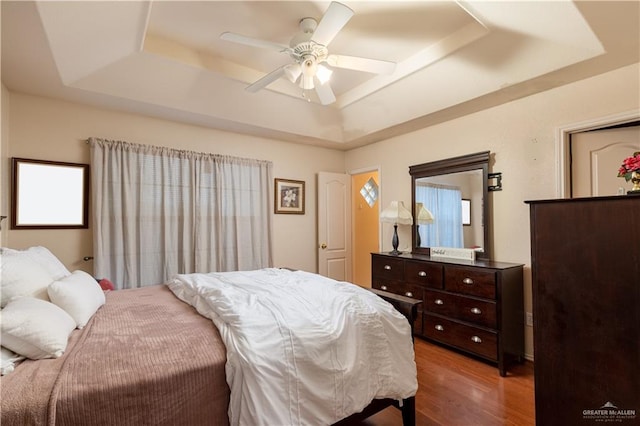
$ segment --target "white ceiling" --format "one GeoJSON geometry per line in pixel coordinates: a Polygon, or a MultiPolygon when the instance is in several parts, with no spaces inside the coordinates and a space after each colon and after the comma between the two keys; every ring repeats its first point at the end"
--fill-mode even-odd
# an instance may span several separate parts
{"type": "Polygon", "coordinates": [[[219,35],[226,31],[288,45],[302,17],[321,19],[330,2],[321,1],[158,1],[148,2],[126,1],[15,2],[2,0],[2,81],[8,89],[270,138],[347,149],[370,143],[640,61],[640,1],[342,1],[356,13],[328,47],[330,53],[389,60],[398,63],[393,75],[378,75],[336,68],[330,82],[338,101],[326,107],[302,97],[301,89],[283,78],[254,94],[244,88],[271,71],[292,61],[288,55],[220,40],[219,35]]]}

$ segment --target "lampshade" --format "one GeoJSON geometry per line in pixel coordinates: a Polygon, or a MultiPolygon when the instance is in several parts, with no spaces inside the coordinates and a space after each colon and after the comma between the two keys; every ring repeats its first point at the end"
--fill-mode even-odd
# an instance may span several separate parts
{"type": "Polygon", "coordinates": [[[308,77],[303,74],[300,80],[300,82],[299,86],[304,90],[309,90],[314,89],[314,86],[313,77],[308,77]]]}
{"type": "Polygon", "coordinates": [[[326,83],[330,78],[333,72],[332,70],[322,65],[318,65],[317,67],[316,76],[320,82],[322,84],[326,83]]]}
{"type": "Polygon", "coordinates": [[[315,88],[314,77],[316,77],[321,85],[329,81],[333,71],[325,66],[318,64],[315,57],[307,54],[300,63],[293,63],[284,67],[284,74],[287,79],[293,83],[295,83],[302,76],[299,83],[300,87],[305,90],[310,90],[315,88]]]}
{"type": "Polygon", "coordinates": [[[295,83],[298,79],[302,73],[301,65],[297,63],[293,63],[286,66],[285,65],[284,72],[286,77],[293,83],[295,83]]]}
{"type": "Polygon", "coordinates": [[[426,224],[433,223],[434,219],[433,214],[429,210],[424,207],[423,203],[416,203],[416,224],[426,224]]]}
{"type": "Polygon", "coordinates": [[[392,201],[388,207],[383,210],[380,214],[380,222],[407,225],[413,224],[413,219],[410,211],[405,208],[402,201],[392,201]]]}

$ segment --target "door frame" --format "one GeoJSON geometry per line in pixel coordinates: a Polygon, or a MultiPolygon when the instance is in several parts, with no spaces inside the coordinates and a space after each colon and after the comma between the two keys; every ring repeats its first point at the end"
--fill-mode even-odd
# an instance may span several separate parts
{"type": "Polygon", "coordinates": [[[566,125],[561,126],[556,129],[556,140],[555,144],[556,158],[556,196],[559,198],[569,198],[571,173],[570,154],[570,142],[571,134],[587,131],[600,129],[612,126],[640,120],[640,110],[632,110],[625,112],[566,125]]]}

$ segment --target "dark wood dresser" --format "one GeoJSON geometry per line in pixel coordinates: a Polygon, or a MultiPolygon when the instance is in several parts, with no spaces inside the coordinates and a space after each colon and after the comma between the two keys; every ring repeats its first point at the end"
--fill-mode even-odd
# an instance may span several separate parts
{"type": "Polygon", "coordinates": [[[524,354],[523,266],[519,264],[487,261],[460,261],[449,259],[435,259],[425,255],[406,254],[395,256],[383,253],[373,253],[372,258],[372,288],[422,300],[414,327],[414,334],[460,350],[497,364],[501,376],[506,375],[508,363],[513,360],[522,361],[524,354]]]}
{"type": "Polygon", "coordinates": [[[623,425],[640,424],[640,195],[539,201],[530,201],[534,343],[536,424],[541,425],[570,425],[612,422],[623,425]]]}

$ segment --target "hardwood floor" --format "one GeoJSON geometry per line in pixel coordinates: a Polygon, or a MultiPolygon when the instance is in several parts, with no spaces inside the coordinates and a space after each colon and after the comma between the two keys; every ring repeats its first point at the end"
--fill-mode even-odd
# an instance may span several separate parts
{"type": "MultiPolygon", "coordinates": [[[[416,397],[416,425],[421,426],[432,426],[437,425],[450,426],[482,426],[501,425],[524,426],[535,425],[533,364],[528,361],[521,365],[515,365],[509,369],[507,377],[500,377],[497,368],[492,365],[466,356],[433,344],[419,338],[415,338],[415,348],[419,387],[416,397]]],[[[358,425],[365,426],[402,426],[400,411],[394,408],[388,408],[358,425]]]]}

